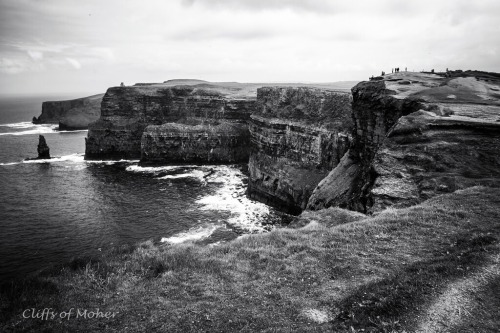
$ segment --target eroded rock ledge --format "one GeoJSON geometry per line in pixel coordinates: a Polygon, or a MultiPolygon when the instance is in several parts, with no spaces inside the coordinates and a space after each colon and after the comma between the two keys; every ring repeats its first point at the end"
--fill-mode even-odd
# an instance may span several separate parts
{"type": "Polygon", "coordinates": [[[458,72],[439,75],[416,73],[399,73],[385,76],[382,81],[363,82],[352,88],[354,126],[352,147],[336,168],[315,189],[308,204],[308,209],[315,210],[333,206],[344,207],[368,213],[379,211],[389,206],[402,207],[414,204],[441,193],[445,193],[476,185],[500,186],[500,75],[481,72],[458,72]]]}

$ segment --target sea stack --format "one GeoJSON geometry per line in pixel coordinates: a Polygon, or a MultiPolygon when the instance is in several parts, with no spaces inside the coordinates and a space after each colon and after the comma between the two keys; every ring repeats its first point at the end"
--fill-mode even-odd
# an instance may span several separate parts
{"type": "Polygon", "coordinates": [[[39,135],[39,143],[37,148],[38,156],[37,158],[40,159],[50,159],[50,150],[43,135],[39,135]]]}

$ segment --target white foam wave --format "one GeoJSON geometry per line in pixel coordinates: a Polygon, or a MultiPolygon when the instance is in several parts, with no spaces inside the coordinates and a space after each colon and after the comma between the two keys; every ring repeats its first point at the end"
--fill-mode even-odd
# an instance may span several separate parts
{"type": "Polygon", "coordinates": [[[164,171],[172,171],[184,168],[196,168],[196,166],[192,165],[182,165],[163,166],[145,167],[137,165],[127,166],[126,171],[132,172],[143,173],[150,173],[155,174],[164,171]]]}
{"type": "Polygon", "coordinates": [[[206,166],[184,165],[157,166],[147,167],[136,165],[131,165],[126,168],[126,171],[138,173],[142,173],[155,175],[164,174],[156,178],[160,180],[174,179],[191,178],[196,178],[203,182],[205,181],[205,177],[209,174],[209,170],[206,166]],[[173,173],[171,174],[165,174],[163,173],[173,173]]]}
{"type": "Polygon", "coordinates": [[[215,194],[204,197],[198,200],[197,203],[202,205],[201,210],[219,210],[231,212],[231,216],[228,220],[227,223],[236,227],[244,229],[251,232],[261,232],[265,230],[261,223],[264,218],[269,215],[270,211],[269,207],[262,203],[254,201],[248,198],[245,193],[246,189],[243,183],[244,176],[240,170],[229,166],[214,166],[215,172],[206,180],[220,182],[224,184],[215,194]]]}
{"type": "Polygon", "coordinates": [[[0,124],[0,127],[21,128],[19,129],[28,128],[35,126],[36,125],[31,122],[22,122],[18,123],[2,124],[0,124]]]}
{"type": "Polygon", "coordinates": [[[49,159],[45,159],[27,160],[20,162],[23,163],[50,163],[63,162],[67,162],[80,163],[84,161],[84,154],[69,154],[71,155],[65,155],[60,157],[56,157],[49,159]]]}
{"type": "Polygon", "coordinates": [[[30,123],[20,123],[16,124],[7,124],[3,125],[11,128],[22,129],[28,129],[23,131],[11,132],[0,133],[0,136],[5,135],[12,135],[17,136],[22,135],[39,134],[56,133],[57,131],[58,125],[54,124],[49,124],[37,125],[30,123]],[[13,125],[18,125],[17,127],[13,125]]]}
{"type": "Polygon", "coordinates": [[[191,178],[197,178],[201,180],[202,181],[204,181],[205,172],[204,172],[201,170],[197,170],[195,169],[190,172],[186,173],[176,174],[171,175],[167,175],[160,177],[156,178],[159,179],[172,179],[191,178]]]}
{"type": "Polygon", "coordinates": [[[76,154],[65,155],[58,157],[54,157],[50,159],[41,159],[25,160],[17,162],[0,163],[0,166],[6,166],[24,164],[28,164],[51,163],[64,162],[77,163],[82,163],[84,162],[88,164],[100,164],[111,165],[117,163],[138,163],[139,160],[103,160],[104,161],[99,160],[95,161],[95,160],[84,160],[84,154],[74,153],[76,154]]]}
{"type": "MultiPolygon", "coordinates": [[[[121,159],[119,160],[85,160],[86,163],[93,164],[100,164],[111,165],[117,163],[137,163],[140,161],[138,160],[131,160],[121,159]]],[[[127,169],[129,168],[128,166],[127,169]]]]}
{"type": "Polygon", "coordinates": [[[203,226],[189,229],[188,231],[176,234],[176,235],[166,238],[165,237],[161,239],[161,242],[173,244],[177,244],[189,241],[197,241],[208,237],[217,229],[217,225],[209,225],[207,226],[203,226]]]}
{"type": "Polygon", "coordinates": [[[84,161],[84,154],[71,154],[69,155],[65,155],[60,157],[56,157],[49,159],[41,159],[25,160],[18,162],[16,162],[0,163],[0,166],[7,166],[23,164],[33,164],[48,163],[65,162],[80,163],[84,161]]]}
{"type": "Polygon", "coordinates": [[[88,129],[84,129],[80,130],[60,130],[54,131],[57,133],[71,133],[84,132],[88,132],[88,129]]]}

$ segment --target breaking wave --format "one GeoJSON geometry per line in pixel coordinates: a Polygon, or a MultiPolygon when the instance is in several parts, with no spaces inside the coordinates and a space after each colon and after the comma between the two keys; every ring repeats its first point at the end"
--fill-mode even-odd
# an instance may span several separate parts
{"type": "Polygon", "coordinates": [[[165,237],[161,239],[161,242],[164,243],[177,244],[189,241],[198,241],[209,237],[218,227],[215,225],[209,225],[207,226],[203,226],[189,229],[188,231],[176,234],[173,236],[165,238],[165,237]]]}
{"type": "Polygon", "coordinates": [[[97,161],[91,160],[84,160],[84,154],[74,153],[76,154],[65,155],[58,157],[54,157],[50,159],[36,159],[26,160],[15,162],[0,163],[0,166],[7,166],[25,164],[31,164],[52,163],[66,162],[73,163],[99,164],[111,165],[117,163],[138,163],[138,160],[119,160],[107,161],[95,160],[97,161]]]}
{"type": "Polygon", "coordinates": [[[38,134],[57,133],[56,129],[58,128],[58,124],[42,124],[38,125],[30,122],[19,122],[21,123],[1,124],[0,123],[0,127],[12,129],[18,131],[0,133],[0,135],[12,135],[16,136],[23,135],[38,134]]]}
{"type": "Polygon", "coordinates": [[[231,213],[231,217],[226,222],[233,227],[244,230],[248,232],[261,232],[266,230],[262,225],[262,221],[270,214],[270,208],[265,204],[251,200],[246,195],[246,187],[243,182],[246,177],[239,169],[228,166],[215,166],[215,171],[211,176],[207,177],[207,182],[220,182],[223,184],[213,195],[205,196],[196,202],[201,205],[201,210],[216,210],[227,211],[231,213]]]}

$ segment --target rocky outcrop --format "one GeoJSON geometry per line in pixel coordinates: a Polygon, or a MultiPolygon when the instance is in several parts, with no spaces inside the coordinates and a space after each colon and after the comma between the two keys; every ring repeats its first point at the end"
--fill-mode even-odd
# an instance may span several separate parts
{"type": "Polygon", "coordinates": [[[39,135],[39,142],[37,147],[38,157],[36,158],[41,159],[50,159],[50,150],[48,146],[44,137],[45,136],[39,135]]]}
{"type": "Polygon", "coordinates": [[[398,207],[412,205],[439,194],[447,193],[477,185],[500,186],[500,122],[483,119],[465,119],[460,116],[441,117],[431,112],[419,111],[403,117],[389,133],[387,138],[373,160],[373,170],[376,176],[369,194],[370,203],[369,212],[378,211],[390,206],[398,207]]]}
{"type": "Polygon", "coordinates": [[[340,160],[349,147],[352,124],[349,93],[314,88],[274,87],[259,88],[257,94],[257,103],[255,113],[251,116],[250,129],[252,144],[252,150],[249,161],[249,181],[248,194],[253,198],[292,213],[298,213],[304,209],[312,192],[316,186],[340,160]]]}
{"type": "Polygon", "coordinates": [[[42,113],[38,118],[33,116],[33,124],[46,124],[50,123],[59,124],[59,130],[68,130],[87,129],[90,123],[99,119],[101,103],[104,94],[96,95],[72,100],[43,102],[42,107],[42,113]]]}
{"type": "Polygon", "coordinates": [[[319,209],[332,206],[343,207],[369,213],[379,211],[389,206],[409,206],[436,195],[475,185],[500,185],[500,77],[489,73],[472,72],[439,74],[401,73],[385,76],[382,81],[363,82],[353,88],[353,116],[355,121],[352,148],[338,166],[320,183],[309,200],[308,209],[319,209]]]}
{"type": "MultiPolygon", "coordinates": [[[[153,84],[145,86],[119,87],[109,88],[103,99],[100,119],[90,126],[86,146],[86,159],[103,159],[140,158],[145,162],[170,163],[178,162],[182,153],[195,158],[197,162],[208,161],[232,162],[234,158],[240,159],[239,152],[230,152],[231,149],[248,149],[248,146],[236,146],[249,140],[242,138],[244,127],[254,107],[255,99],[249,98],[241,98],[230,93],[231,89],[208,84],[200,84],[192,86],[168,86],[168,84],[153,84]],[[203,154],[203,149],[214,149],[212,154],[203,154]],[[223,129],[231,129],[227,136],[223,134],[223,129]],[[186,145],[187,139],[197,139],[186,145]],[[167,146],[173,150],[165,151],[167,146]],[[202,154],[207,158],[201,159],[202,154]]],[[[195,162],[184,157],[184,162],[195,162]]]]}

